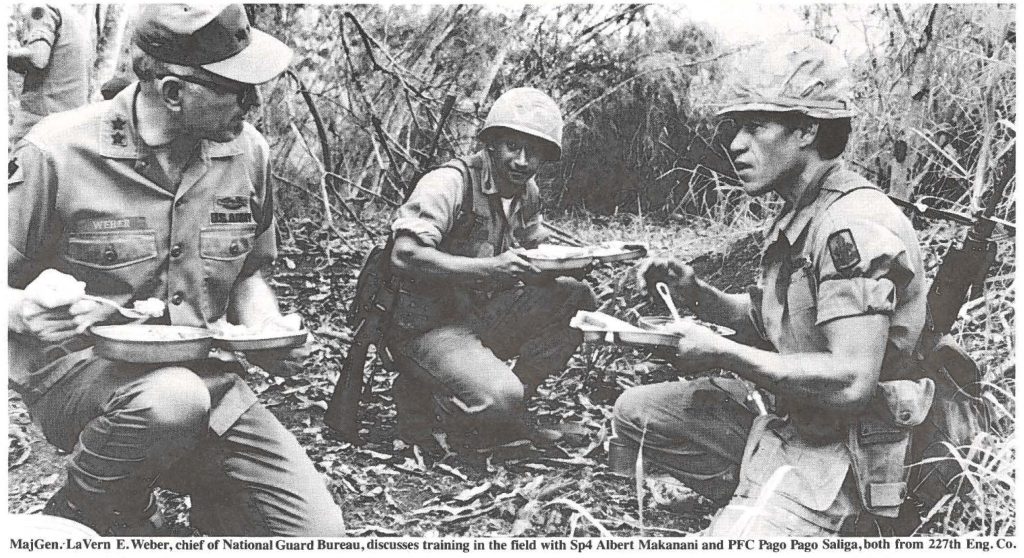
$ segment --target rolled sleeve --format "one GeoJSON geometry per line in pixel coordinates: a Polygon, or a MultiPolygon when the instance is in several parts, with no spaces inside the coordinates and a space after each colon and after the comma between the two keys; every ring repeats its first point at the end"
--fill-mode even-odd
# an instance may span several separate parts
{"type": "Polygon", "coordinates": [[[25,38],[25,44],[30,44],[37,41],[42,41],[52,47],[56,41],[56,35],[61,22],[61,18],[58,12],[52,7],[41,5],[34,5],[28,8],[28,16],[26,19],[27,28],[25,38]]]}
{"type": "Polygon", "coordinates": [[[856,199],[856,195],[850,195],[830,208],[814,241],[818,273],[818,313],[816,321],[819,325],[839,318],[869,314],[891,314],[895,311],[900,293],[914,276],[906,245],[879,214],[873,210],[872,205],[856,199]]]}
{"type": "Polygon", "coordinates": [[[894,284],[886,278],[876,279],[857,277],[849,279],[826,281],[819,286],[818,311],[816,322],[817,326],[839,318],[871,314],[882,314],[891,315],[896,308],[896,293],[894,284]]]}
{"type": "Polygon", "coordinates": [[[396,235],[403,233],[413,236],[423,245],[431,247],[439,246],[445,235],[450,231],[462,202],[464,186],[461,174],[455,169],[442,168],[434,170],[423,177],[416,186],[408,201],[399,208],[392,224],[392,232],[396,235]]]}

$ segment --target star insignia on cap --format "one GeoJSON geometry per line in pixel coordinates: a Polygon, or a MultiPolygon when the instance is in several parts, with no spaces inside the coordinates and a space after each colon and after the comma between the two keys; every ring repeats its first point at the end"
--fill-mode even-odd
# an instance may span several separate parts
{"type": "Polygon", "coordinates": [[[114,130],[123,130],[127,124],[127,120],[118,115],[110,122],[114,130]]]}
{"type": "Polygon", "coordinates": [[[127,137],[122,131],[116,131],[111,134],[111,140],[114,145],[123,147],[127,145],[127,137]]]}

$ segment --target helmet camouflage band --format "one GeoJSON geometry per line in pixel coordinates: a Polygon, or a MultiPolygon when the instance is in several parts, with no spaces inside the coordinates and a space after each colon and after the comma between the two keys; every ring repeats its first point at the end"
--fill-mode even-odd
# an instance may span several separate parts
{"type": "Polygon", "coordinates": [[[836,48],[820,40],[806,37],[788,40],[778,45],[767,46],[754,50],[740,60],[731,79],[727,80],[724,95],[725,101],[716,114],[753,111],[782,112],[799,112],[816,119],[835,119],[852,117],[855,113],[852,103],[852,75],[844,57],[836,48]]]}
{"type": "Polygon", "coordinates": [[[523,87],[509,90],[500,96],[493,104],[478,135],[481,140],[486,142],[490,133],[499,128],[512,129],[539,138],[551,146],[551,151],[546,158],[550,160],[559,160],[561,153],[563,119],[558,105],[549,95],[535,88],[523,87]]]}

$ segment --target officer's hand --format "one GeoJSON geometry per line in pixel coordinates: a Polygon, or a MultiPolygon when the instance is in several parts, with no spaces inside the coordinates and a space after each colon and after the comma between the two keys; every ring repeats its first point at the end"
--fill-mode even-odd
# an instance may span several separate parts
{"type": "Polygon", "coordinates": [[[541,278],[542,271],[522,257],[517,251],[509,250],[497,256],[490,258],[491,268],[491,278],[499,283],[508,284],[515,283],[519,281],[528,282],[535,282],[541,278]]]}
{"type": "Polygon", "coordinates": [[[91,326],[95,324],[104,322],[118,311],[111,306],[98,303],[92,300],[83,299],[71,305],[68,310],[76,327],[75,328],[76,333],[83,333],[91,326]]]}
{"type": "MultiPolygon", "coordinates": [[[[312,351],[309,337],[307,337],[306,342],[303,346],[290,349],[279,349],[245,352],[245,358],[252,364],[258,366],[273,376],[289,377],[295,375],[303,370],[303,361],[312,351]]],[[[298,331],[302,330],[301,316],[296,313],[270,317],[259,326],[257,330],[279,332],[298,331]]]]}
{"type": "Polygon", "coordinates": [[[663,281],[668,287],[674,299],[689,306],[696,300],[699,289],[695,272],[690,265],[666,258],[651,258],[641,263],[637,268],[637,282],[649,297],[657,297],[656,284],[663,281]]]}
{"type": "Polygon", "coordinates": [[[721,367],[721,357],[728,352],[728,344],[732,342],[717,334],[705,327],[689,321],[680,321],[669,325],[667,329],[680,336],[677,346],[677,353],[678,361],[675,366],[683,373],[695,373],[721,367]]]}
{"type": "Polygon", "coordinates": [[[59,343],[74,336],[80,323],[76,323],[75,317],[89,311],[89,306],[82,297],[85,293],[85,283],[77,280],[73,277],[53,269],[46,269],[25,288],[20,306],[15,315],[22,321],[17,329],[46,343],[59,343]],[[70,308],[74,306],[77,314],[72,314],[70,308]]]}

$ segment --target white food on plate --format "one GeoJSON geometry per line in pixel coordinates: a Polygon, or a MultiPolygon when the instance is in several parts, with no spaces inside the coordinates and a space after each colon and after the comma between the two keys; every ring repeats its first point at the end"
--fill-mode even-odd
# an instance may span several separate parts
{"type": "Polygon", "coordinates": [[[260,339],[285,336],[299,333],[299,331],[289,329],[282,325],[272,322],[268,322],[264,328],[257,330],[249,326],[240,324],[232,324],[223,319],[209,325],[210,329],[216,337],[223,339],[260,339]]]}
{"type": "Polygon", "coordinates": [[[579,247],[545,244],[541,244],[536,248],[523,251],[524,256],[531,259],[544,260],[557,260],[588,257],[604,257],[622,254],[632,250],[632,246],[620,241],[610,241],[598,245],[579,247]]]}
{"type": "Polygon", "coordinates": [[[123,341],[143,342],[158,341],[176,341],[209,337],[200,331],[188,330],[173,326],[137,324],[108,326],[98,330],[102,336],[123,341]]]}

